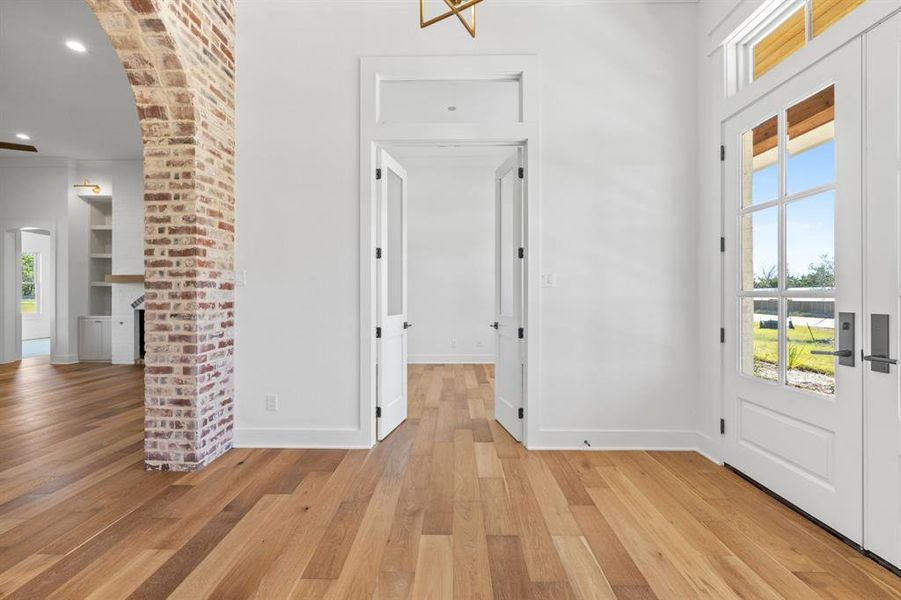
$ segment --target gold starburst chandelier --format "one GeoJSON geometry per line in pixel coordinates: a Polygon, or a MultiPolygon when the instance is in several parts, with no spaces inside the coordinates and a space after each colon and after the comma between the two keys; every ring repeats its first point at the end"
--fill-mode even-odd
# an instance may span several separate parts
{"type": "Polygon", "coordinates": [[[425,0],[420,0],[420,24],[422,29],[451,17],[456,16],[471,36],[475,39],[476,33],[476,10],[475,5],[483,1],[481,0],[443,0],[449,10],[429,19],[425,18],[425,0]],[[468,21],[464,14],[468,10],[470,15],[468,21]]]}

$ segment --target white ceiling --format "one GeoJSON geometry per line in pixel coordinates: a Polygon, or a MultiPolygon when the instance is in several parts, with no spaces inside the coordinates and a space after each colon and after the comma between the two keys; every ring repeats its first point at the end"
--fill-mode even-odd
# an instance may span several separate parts
{"type": "MultiPolygon", "coordinates": [[[[0,0],[0,141],[35,144],[39,152],[37,156],[90,159],[138,158],[142,153],[140,134],[133,95],[122,66],[109,40],[84,0],[0,0]],[[87,53],[77,54],[66,48],[65,41],[74,38],[87,46],[87,53]],[[31,142],[23,142],[13,137],[19,132],[30,134],[31,142]]],[[[19,157],[34,156],[26,153],[0,150],[0,157],[19,157]]]]}

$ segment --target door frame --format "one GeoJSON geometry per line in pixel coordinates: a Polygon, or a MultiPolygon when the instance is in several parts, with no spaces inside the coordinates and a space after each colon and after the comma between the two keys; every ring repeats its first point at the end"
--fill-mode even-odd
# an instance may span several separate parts
{"type": "Polygon", "coordinates": [[[57,244],[57,224],[53,221],[38,219],[12,219],[0,221],[0,335],[0,365],[21,361],[22,337],[22,316],[20,311],[21,275],[19,264],[19,257],[21,253],[21,232],[30,229],[45,231],[49,235],[54,267],[53,280],[50,288],[54,296],[51,330],[51,350],[50,359],[52,364],[68,364],[69,361],[61,360],[57,356],[61,318],[58,285],[59,260],[57,244]]]}
{"type": "Polygon", "coordinates": [[[523,273],[523,322],[525,330],[523,354],[526,373],[523,392],[524,421],[523,428],[523,444],[528,447],[529,440],[537,437],[539,419],[540,277],[539,220],[540,210],[539,123],[540,75],[538,57],[529,55],[398,57],[362,57],[360,68],[360,153],[359,157],[360,223],[360,293],[359,338],[360,346],[359,377],[360,391],[359,426],[361,446],[372,447],[376,442],[376,369],[377,351],[375,342],[377,277],[375,256],[378,194],[375,174],[378,147],[454,145],[467,146],[517,146],[522,148],[525,172],[523,196],[525,263],[523,273]],[[384,123],[379,121],[379,90],[381,81],[478,80],[519,80],[521,84],[521,117],[518,122],[502,123],[384,123]]]}
{"type": "MultiPolygon", "coordinates": [[[[819,90],[835,85],[861,92],[862,74],[858,73],[846,82],[831,69],[824,74],[820,65],[832,59],[844,60],[843,52],[848,54],[848,62],[859,66],[862,55],[862,43],[858,38],[831,52],[809,68],[784,81],[767,95],[756,99],[720,123],[726,157],[721,163],[722,212],[724,239],[721,256],[721,322],[726,332],[721,345],[721,415],[725,420],[725,430],[721,435],[721,456],[725,464],[781,497],[822,524],[829,519],[817,510],[818,496],[807,500],[807,504],[779,489],[777,481],[763,482],[768,475],[760,471],[757,477],[748,463],[740,464],[742,420],[735,392],[749,376],[740,372],[736,359],[740,358],[741,328],[735,291],[740,285],[742,243],[739,223],[736,219],[736,197],[741,180],[737,174],[741,167],[741,132],[762,122],[770,115],[782,115],[786,109],[819,90]],[[729,389],[728,382],[734,376],[736,389],[729,389]],[[740,118],[737,128],[731,122],[740,118]]],[[[856,220],[845,220],[862,245],[863,183],[860,158],[863,152],[863,96],[858,94],[855,106],[844,103],[851,115],[845,122],[857,121],[857,134],[847,138],[839,136],[835,161],[851,157],[836,173],[846,173],[851,183],[835,182],[836,197],[847,196],[847,203],[855,203],[856,220]]],[[[854,462],[860,469],[857,484],[842,489],[854,490],[857,518],[848,522],[830,522],[826,527],[856,544],[862,541],[863,501],[863,476],[862,453],[864,442],[859,428],[855,428],[860,447],[854,462]]],[[[848,290],[840,286],[833,288],[836,323],[839,311],[851,311],[861,320],[863,313],[862,272],[857,272],[855,284],[847,280],[848,290]]],[[[852,372],[836,370],[837,391],[843,389],[860,398],[857,410],[853,411],[861,426],[865,408],[859,359],[852,372]],[[842,382],[856,381],[842,389],[842,382]]],[[[800,389],[792,389],[783,381],[765,393],[790,394],[819,405],[825,400],[838,407],[847,406],[851,399],[835,396],[831,401],[800,389]]],[[[778,298],[780,315],[785,308],[781,300],[791,296],[818,298],[801,292],[780,289],[769,293],[761,292],[759,298],[778,298]]],[[[843,230],[841,216],[845,211],[836,204],[834,236],[836,263],[840,263],[840,250],[845,244],[838,239],[843,230]]],[[[857,325],[855,336],[855,353],[861,347],[863,330],[857,325]]],[[[779,245],[785,244],[785,218],[780,221],[779,245]]],[[[850,264],[861,270],[862,246],[850,264]]],[[[786,136],[788,126],[780,119],[780,136],[786,136]]],[[[769,386],[773,384],[750,378],[756,385],[769,386]]],[[[784,173],[784,153],[779,158],[784,173]]],[[[779,259],[785,261],[784,246],[779,259]]],[[[785,356],[780,356],[780,366],[785,362],[785,356]]],[[[787,335],[787,328],[780,335],[787,335]]]]}

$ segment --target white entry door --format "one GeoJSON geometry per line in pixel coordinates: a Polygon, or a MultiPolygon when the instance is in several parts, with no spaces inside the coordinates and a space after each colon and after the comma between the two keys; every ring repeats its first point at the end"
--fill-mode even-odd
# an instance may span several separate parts
{"type": "Polygon", "coordinates": [[[724,375],[725,461],[852,541],[862,542],[862,374],[868,366],[859,355],[866,320],[862,316],[861,103],[861,44],[856,39],[723,123],[726,149],[724,180],[726,246],[724,268],[725,330],[724,375]]]}
{"type": "Polygon", "coordinates": [[[497,358],[495,378],[495,406],[496,420],[518,441],[522,441],[523,429],[523,307],[523,295],[522,291],[525,250],[523,240],[523,172],[521,168],[521,149],[496,169],[496,267],[495,271],[496,287],[496,320],[493,326],[497,331],[497,358]]]}
{"type": "Polygon", "coordinates": [[[901,390],[898,365],[882,361],[899,358],[901,318],[901,283],[899,279],[901,238],[898,231],[901,223],[901,95],[899,91],[901,67],[901,16],[896,16],[867,34],[866,89],[867,115],[866,140],[865,305],[865,317],[862,323],[865,353],[874,357],[862,365],[865,381],[866,494],[865,515],[865,548],[901,568],[901,425],[901,390]]]}
{"type": "Polygon", "coordinates": [[[407,329],[411,326],[407,321],[407,175],[403,167],[383,149],[378,150],[378,185],[377,278],[377,438],[382,440],[407,418],[407,329]]]}

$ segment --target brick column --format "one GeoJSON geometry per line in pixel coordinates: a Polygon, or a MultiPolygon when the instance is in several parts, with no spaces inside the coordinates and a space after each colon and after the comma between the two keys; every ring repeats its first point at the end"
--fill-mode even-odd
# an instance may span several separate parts
{"type": "Polygon", "coordinates": [[[147,469],[187,471],[203,467],[231,447],[233,422],[234,270],[234,5],[232,0],[85,0],[94,11],[120,57],[134,92],[144,145],[145,211],[146,355],[145,394],[145,448],[147,469]]]}

